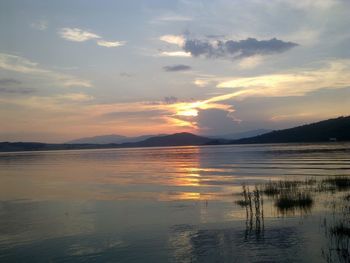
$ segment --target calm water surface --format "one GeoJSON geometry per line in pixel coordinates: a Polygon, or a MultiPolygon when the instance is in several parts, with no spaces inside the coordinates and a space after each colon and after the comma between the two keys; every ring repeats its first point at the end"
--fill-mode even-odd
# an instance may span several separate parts
{"type": "MultiPolygon", "coordinates": [[[[349,194],[347,187],[330,191],[312,191],[313,204],[306,208],[281,210],[276,207],[276,199],[272,196],[263,196],[263,215],[251,217],[246,208],[235,203],[242,198],[242,183],[253,190],[255,185],[259,186],[271,181],[282,180],[304,180],[309,177],[318,182],[330,176],[350,176],[350,144],[329,143],[325,144],[298,144],[151,148],[67,151],[0,153],[0,262],[345,262],[349,259],[342,254],[350,251],[336,249],[328,230],[330,223],[342,218],[344,205],[339,211],[334,207],[349,194]]],[[[350,242],[345,234],[346,242],[350,242]]]]}

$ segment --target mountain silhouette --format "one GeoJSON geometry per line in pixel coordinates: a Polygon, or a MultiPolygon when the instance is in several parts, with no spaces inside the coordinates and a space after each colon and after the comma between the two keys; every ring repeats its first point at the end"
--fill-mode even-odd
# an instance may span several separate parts
{"type": "Polygon", "coordinates": [[[308,124],[288,129],[274,131],[254,137],[241,139],[233,141],[233,143],[278,143],[301,142],[324,142],[332,140],[343,141],[350,141],[350,116],[345,117],[340,117],[332,119],[321,121],[316,123],[308,124]]]}
{"type": "Polygon", "coordinates": [[[151,147],[174,146],[190,146],[230,144],[272,143],[316,142],[339,141],[350,141],[350,116],[327,120],[283,130],[274,131],[257,136],[235,140],[220,139],[220,138],[215,139],[184,132],[170,135],[155,136],[136,142],[132,142],[100,144],[96,143],[92,144],[85,143],[75,144],[77,143],[54,144],[31,142],[0,142],[0,152],[13,151],[27,151],[50,150],[62,150],[85,149],[119,148],[138,147],[151,147]]]}
{"type": "Polygon", "coordinates": [[[162,136],[165,134],[153,135],[145,135],[133,137],[129,137],[121,135],[113,134],[109,134],[111,135],[103,135],[90,137],[86,137],[73,140],[66,142],[66,144],[108,144],[115,143],[120,144],[118,143],[133,142],[137,142],[142,141],[149,138],[157,136],[162,136]]]}

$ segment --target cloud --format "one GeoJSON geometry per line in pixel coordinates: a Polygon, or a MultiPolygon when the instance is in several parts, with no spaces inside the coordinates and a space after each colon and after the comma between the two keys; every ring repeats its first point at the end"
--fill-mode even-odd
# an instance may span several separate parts
{"type": "Polygon", "coordinates": [[[158,24],[162,25],[168,23],[182,23],[192,21],[193,19],[192,17],[175,13],[168,13],[155,17],[148,22],[151,24],[158,24]]]}
{"type": "Polygon", "coordinates": [[[163,51],[160,56],[178,56],[189,57],[187,56],[198,57],[203,56],[209,58],[243,59],[253,57],[255,58],[242,63],[242,68],[247,67],[245,68],[253,67],[254,61],[256,65],[261,60],[261,56],[282,53],[297,46],[297,43],[283,41],[276,38],[272,38],[268,40],[258,40],[254,38],[249,38],[237,41],[233,40],[219,40],[220,35],[209,35],[210,40],[204,39],[190,39],[183,35],[170,35],[164,35],[159,38],[162,41],[179,47],[184,51],[163,51]],[[216,37],[216,41],[212,39],[216,37]]]}
{"type": "Polygon", "coordinates": [[[91,81],[81,79],[70,75],[42,68],[38,64],[27,59],[19,56],[4,53],[0,53],[0,69],[8,71],[11,71],[27,75],[35,76],[46,79],[50,81],[50,85],[54,84],[59,86],[70,87],[74,86],[83,87],[92,87],[91,81]]]}
{"type": "Polygon", "coordinates": [[[110,42],[112,41],[99,40],[98,42],[97,40],[97,45],[105,47],[117,47],[125,45],[126,42],[124,41],[118,41],[110,42]]]}
{"type": "Polygon", "coordinates": [[[16,79],[10,78],[2,78],[4,79],[0,79],[0,83],[1,87],[3,84],[4,86],[9,85],[17,85],[22,83],[22,82],[16,79]]]}
{"type": "Polygon", "coordinates": [[[222,34],[221,35],[219,34],[209,34],[205,36],[210,39],[216,39],[223,38],[226,36],[222,34]]]}
{"type": "Polygon", "coordinates": [[[97,39],[101,38],[100,36],[94,33],[77,28],[63,28],[59,31],[59,35],[63,38],[70,41],[81,42],[82,42],[93,39],[97,39]]]}
{"type": "Polygon", "coordinates": [[[39,20],[35,21],[29,25],[32,27],[32,28],[37,30],[44,31],[48,28],[48,22],[44,20],[39,20]]]}
{"type": "Polygon", "coordinates": [[[191,57],[191,53],[182,51],[172,51],[166,52],[168,51],[164,51],[160,53],[160,56],[171,57],[191,57]]]}
{"type": "Polygon", "coordinates": [[[167,104],[173,104],[178,102],[178,98],[173,96],[167,96],[169,97],[164,97],[163,101],[167,104]]]}
{"type": "Polygon", "coordinates": [[[194,19],[192,17],[179,15],[174,14],[174,15],[169,14],[167,15],[160,16],[155,19],[155,21],[174,22],[179,21],[190,21],[194,19]]]}
{"type": "Polygon", "coordinates": [[[174,104],[179,102],[179,99],[177,97],[173,96],[166,96],[168,97],[164,97],[162,101],[150,101],[144,102],[144,105],[156,106],[157,105],[165,105],[174,104]]]}
{"type": "Polygon", "coordinates": [[[298,44],[291,42],[287,42],[274,38],[267,40],[258,40],[254,38],[248,38],[244,40],[235,41],[231,40],[224,41],[218,40],[215,45],[208,41],[204,40],[192,39],[186,40],[183,49],[186,52],[188,52],[194,57],[204,56],[208,58],[219,58],[240,59],[249,57],[257,55],[267,55],[281,53],[286,51],[294,47],[298,46],[298,44]]]}
{"type": "Polygon", "coordinates": [[[6,94],[20,94],[24,95],[29,94],[36,92],[36,90],[35,89],[27,88],[12,88],[0,87],[0,95],[1,93],[6,94]]]}
{"type": "Polygon", "coordinates": [[[62,99],[69,100],[75,102],[83,102],[90,101],[94,99],[94,97],[86,94],[84,93],[67,93],[69,94],[64,94],[56,96],[58,99],[62,99]]]}
{"type": "Polygon", "coordinates": [[[234,88],[242,91],[244,96],[263,96],[267,97],[286,96],[302,96],[310,92],[322,89],[331,88],[333,89],[350,87],[350,81],[349,77],[350,71],[350,60],[337,60],[324,63],[321,68],[311,69],[300,68],[286,72],[250,77],[245,77],[222,80],[217,85],[218,88],[234,88]]]}
{"type": "Polygon", "coordinates": [[[232,116],[233,110],[232,112],[228,112],[224,110],[212,109],[206,110],[200,110],[198,116],[195,118],[197,126],[201,134],[209,134],[213,135],[224,134],[236,129],[240,122],[241,121],[236,119],[232,116]]]}
{"type": "Polygon", "coordinates": [[[199,78],[195,79],[193,83],[197,86],[200,87],[205,87],[209,85],[212,81],[208,79],[202,78],[199,78]]]}
{"type": "Polygon", "coordinates": [[[177,64],[179,65],[164,66],[163,69],[168,72],[172,72],[185,71],[192,69],[191,68],[190,66],[181,64],[177,64]]]}
{"type": "Polygon", "coordinates": [[[58,32],[61,37],[67,40],[77,42],[84,42],[90,40],[96,40],[96,44],[100,46],[111,48],[112,47],[117,47],[125,45],[126,41],[107,41],[103,39],[100,35],[87,31],[77,28],[63,28],[58,31],[58,32]]]}
{"type": "Polygon", "coordinates": [[[101,115],[98,117],[102,117],[104,119],[118,119],[123,118],[130,119],[141,119],[150,118],[154,117],[159,118],[160,116],[168,114],[168,112],[162,110],[158,110],[154,109],[154,110],[134,111],[129,111],[113,112],[109,112],[101,115]]]}
{"type": "Polygon", "coordinates": [[[159,38],[159,39],[164,42],[171,44],[177,45],[181,47],[184,45],[186,40],[185,40],[184,36],[180,35],[164,35],[159,38]]]}

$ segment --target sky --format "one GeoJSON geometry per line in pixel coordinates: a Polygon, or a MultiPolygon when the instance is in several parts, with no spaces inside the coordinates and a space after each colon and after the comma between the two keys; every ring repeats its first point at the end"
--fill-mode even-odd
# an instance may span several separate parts
{"type": "Polygon", "coordinates": [[[227,134],[257,129],[280,129],[349,114],[350,106],[350,0],[220,0],[212,1],[168,0],[130,0],[126,1],[98,0],[40,0],[0,0],[0,141],[25,141],[62,142],[81,137],[111,134],[117,134],[129,136],[186,132],[207,135],[227,134]]]}

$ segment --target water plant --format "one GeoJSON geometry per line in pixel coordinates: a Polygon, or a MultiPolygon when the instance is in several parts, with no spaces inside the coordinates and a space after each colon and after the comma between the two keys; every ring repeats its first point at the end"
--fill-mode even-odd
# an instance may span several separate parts
{"type": "Polygon", "coordinates": [[[275,205],[278,209],[283,210],[289,210],[297,208],[302,209],[308,209],[312,207],[314,201],[313,200],[310,194],[308,193],[298,192],[300,193],[294,194],[296,193],[288,194],[284,193],[276,200],[275,205]]]}

